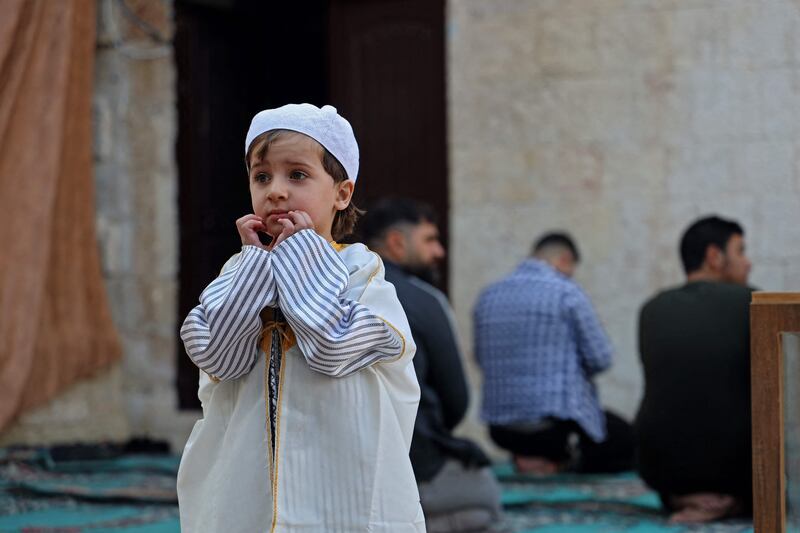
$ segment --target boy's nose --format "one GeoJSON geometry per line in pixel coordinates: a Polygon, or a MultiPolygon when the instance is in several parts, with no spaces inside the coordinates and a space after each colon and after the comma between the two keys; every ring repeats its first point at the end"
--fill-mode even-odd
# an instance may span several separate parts
{"type": "Polygon", "coordinates": [[[267,196],[270,201],[276,201],[286,199],[288,195],[288,191],[284,184],[280,183],[280,180],[274,180],[267,192],[267,196]]]}

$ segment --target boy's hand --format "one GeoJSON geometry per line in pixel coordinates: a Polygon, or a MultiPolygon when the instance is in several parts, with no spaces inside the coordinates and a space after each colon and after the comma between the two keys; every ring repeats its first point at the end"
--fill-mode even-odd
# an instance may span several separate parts
{"type": "Polygon", "coordinates": [[[282,231],[273,241],[267,249],[272,250],[287,238],[296,233],[305,229],[310,229],[315,230],[314,224],[309,215],[303,211],[289,211],[286,218],[281,218],[277,220],[283,227],[282,231]]]}
{"type": "Polygon", "coordinates": [[[243,245],[252,245],[266,250],[266,248],[261,242],[258,235],[258,231],[265,231],[266,227],[262,218],[254,214],[250,214],[242,217],[235,222],[243,245]]]}

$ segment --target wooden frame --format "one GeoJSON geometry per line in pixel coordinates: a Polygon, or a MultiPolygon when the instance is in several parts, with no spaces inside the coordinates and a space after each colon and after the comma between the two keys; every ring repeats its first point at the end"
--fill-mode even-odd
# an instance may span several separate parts
{"type": "Polygon", "coordinates": [[[754,526],[756,533],[784,533],[786,529],[786,490],[784,436],[783,379],[784,358],[782,342],[782,332],[800,332],[800,293],[769,293],[755,292],[751,304],[751,373],[752,417],[754,526]]]}

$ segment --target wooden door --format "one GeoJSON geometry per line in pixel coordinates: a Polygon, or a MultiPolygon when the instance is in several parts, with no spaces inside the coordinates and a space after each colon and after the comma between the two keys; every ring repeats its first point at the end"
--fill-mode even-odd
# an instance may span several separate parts
{"type": "Polygon", "coordinates": [[[329,27],[330,35],[330,100],[353,125],[361,149],[361,169],[355,200],[357,205],[368,208],[371,203],[384,196],[407,196],[430,203],[439,214],[443,239],[447,241],[448,200],[444,31],[445,21],[445,3],[441,0],[335,0],[331,2],[329,27]]]}
{"type": "MultiPolygon", "coordinates": [[[[178,108],[179,126],[177,144],[179,180],[180,242],[179,325],[198,300],[200,292],[215,277],[226,260],[242,247],[234,224],[236,219],[252,211],[244,158],[244,139],[251,118],[258,110],[303,101],[323,105],[327,92],[327,65],[325,47],[327,13],[325,0],[305,0],[301,2],[278,2],[219,0],[185,0],[176,2],[175,52],[178,75],[178,108]]],[[[197,369],[186,355],[177,337],[177,386],[180,408],[199,408],[197,396],[197,369]]]]}
{"type": "MultiPolygon", "coordinates": [[[[355,202],[363,208],[382,196],[410,196],[431,203],[440,214],[443,237],[447,235],[447,162],[445,125],[444,0],[389,1],[385,0],[297,0],[293,2],[265,2],[261,0],[177,0],[175,7],[179,129],[177,147],[179,179],[180,247],[179,326],[203,289],[218,273],[220,267],[240,246],[234,222],[251,208],[244,166],[244,138],[251,116],[259,110],[291,103],[332,104],[352,122],[360,146],[361,166],[355,202]]],[[[197,372],[176,336],[179,404],[182,408],[197,408],[197,372]]]]}

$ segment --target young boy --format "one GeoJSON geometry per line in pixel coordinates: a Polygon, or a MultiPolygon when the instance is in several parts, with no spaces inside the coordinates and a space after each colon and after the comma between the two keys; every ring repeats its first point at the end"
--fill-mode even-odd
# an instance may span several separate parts
{"type": "Polygon", "coordinates": [[[343,246],[333,242],[352,230],[357,211],[350,203],[358,171],[358,149],[351,127],[332,107],[303,104],[262,111],[254,117],[246,138],[246,155],[253,211],[236,222],[244,246],[200,296],[200,305],[191,311],[180,331],[188,354],[201,370],[199,392],[204,411],[186,444],[177,480],[182,531],[191,532],[416,532],[426,530],[408,454],[420,391],[411,360],[415,350],[407,321],[392,285],[385,281],[381,259],[361,244],[343,246]],[[270,245],[262,246],[258,233],[267,233],[272,239],[270,245]]]}

